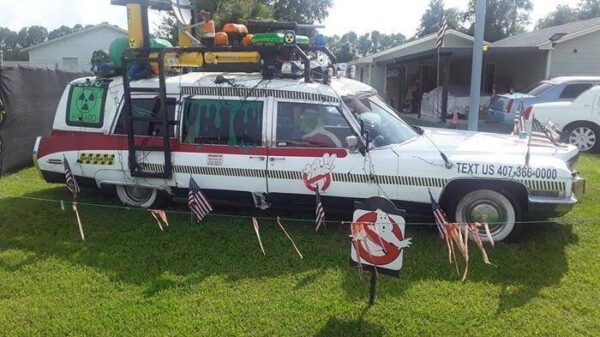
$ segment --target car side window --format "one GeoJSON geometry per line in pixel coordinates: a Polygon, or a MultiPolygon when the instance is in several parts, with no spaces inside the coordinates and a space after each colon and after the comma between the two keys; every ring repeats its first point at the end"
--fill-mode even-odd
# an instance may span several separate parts
{"type": "Polygon", "coordinates": [[[260,101],[246,100],[202,99],[187,99],[184,105],[182,139],[184,143],[238,146],[262,146],[262,131],[264,102],[260,101]]]}
{"type": "MultiPolygon", "coordinates": [[[[138,121],[134,122],[134,135],[141,136],[158,136],[162,135],[162,123],[151,121],[150,119],[155,118],[160,110],[160,100],[157,98],[139,98],[135,99],[132,99],[132,111],[134,116],[137,117],[148,118],[149,121],[138,121]]],[[[127,134],[125,103],[123,105],[117,123],[115,127],[114,134],[127,134]]],[[[176,106],[173,104],[168,104],[167,109],[168,117],[171,121],[175,119],[175,114],[176,106]]],[[[169,137],[175,137],[174,125],[169,125],[169,137]]]]}
{"type": "Polygon", "coordinates": [[[102,128],[104,121],[104,111],[108,87],[108,82],[98,81],[88,82],[73,84],[70,89],[68,98],[66,118],[66,124],[69,126],[74,126],[94,128],[102,128]]]}
{"type": "Polygon", "coordinates": [[[571,84],[567,85],[563,91],[560,96],[560,99],[573,99],[573,100],[580,96],[582,93],[586,91],[592,87],[592,83],[574,83],[576,84],[571,84]]]}
{"type": "Polygon", "coordinates": [[[341,148],[346,146],[346,137],[352,135],[351,129],[348,123],[341,113],[339,106],[321,104],[282,102],[278,102],[277,107],[277,113],[276,142],[278,147],[310,147],[341,148]]]}

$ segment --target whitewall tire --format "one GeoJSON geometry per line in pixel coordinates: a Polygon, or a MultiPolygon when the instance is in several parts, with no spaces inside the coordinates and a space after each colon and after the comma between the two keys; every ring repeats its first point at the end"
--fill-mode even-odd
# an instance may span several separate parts
{"type": "MultiPolygon", "coordinates": [[[[484,189],[480,189],[465,194],[458,203],[455,210],[455,216],[456,222],[463,223],[471,223],[475,222],[488,223],[492,238],[496,242],[500,242],[508,238],[515,228],[517,217],[517,211],[511,201],[504,195],[496,191],[484,189]]],[[[479,234],[482,241],[489,242],[488,237],[482,229],[479,234]]]]}
{"type": "Polygon", "coordinates": [[[119,199],[122,203],[128,206],[146,208],[151,208],[157,201],[159,196],[159,192],[155,189],[145,187],[126,185],[116,185],[116,192],[119,199]]]}

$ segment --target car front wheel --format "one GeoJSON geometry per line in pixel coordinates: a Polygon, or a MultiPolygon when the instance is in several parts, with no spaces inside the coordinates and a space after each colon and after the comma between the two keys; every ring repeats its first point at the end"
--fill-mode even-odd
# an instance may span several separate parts
{"type": "Polygon", "coordinates": [[[577,147],[580,152],[599,152],[600,148],[600,143],[598,139],[600,135],[599,128],[595,124],[587,122],[576,122],[566,128],[564,137],[567,142],[577,147]]]}
{"type": "Polygon", "coordinates": [[[122,203],[128,206],[146,208],[151,208],[156,207],[163,202],[161,195],[159,191],[155,189],[145,187],[126,185],[117,185],[116,188],[116,192],[119,199],[122,203]]]}
{"type": "MultiPolygon", "coordinates": [[[[489,227],[492,239],[496,242],[502,241],[509,237],[514,231],[518,216],[517,210],[511,201],[503,194],[493,190],[481,189],[465,193],[456,205],[455,214],[456,222],[463,223],[472,223],[476,222],[489,224],[489,227]]],[[[479,236],[483,242],[489,242],[489,239],[484,230],[480,229],[479,236]]]]}

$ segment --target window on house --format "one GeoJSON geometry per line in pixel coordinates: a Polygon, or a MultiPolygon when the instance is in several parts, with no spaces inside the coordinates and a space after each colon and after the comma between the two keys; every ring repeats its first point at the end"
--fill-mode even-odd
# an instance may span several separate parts
{"type": "Polygon", "coordinates": [[[183,129],[182,138],[184,143],[222,145],[249,147],[262,145],[263,101],[239,100],[188,99],[185,103],[183,117],[183,129]]]}
{"type": "Polygon", "coordinates": [[[70,89],[67,105],[66,122],[67,126],[74,126],[96,128],[101,128],[103,125],[104,111],[108,84],[101,81],[94,82],[86,82],[79,84],[73,84],[70,89]]]}
{"type": "Polygon", "coordinates": [[[352,135],[351,129],[348,123],[342,115],[339,107],[331,105],[302,103],[280,102],[277,105],[277,147],[314,147],[341,148],[346,145],[346,137],[352,135]]]}
{"type": "Polygon", "coordinates": [[[80,60],[76,57],[63,57],[63,68],[67,70],[80,70],[79,61],[80,60]]]}
{"type": "Polygon", "coordinates": [[[574,100],[575,99],[584,92],[591,88],[593,84],[589,83],[577,83],[573,84],[567,85],[563,91],[560,96],[561,99],[570,99],[574,100]]]}
{"type": "MultiPolygon", "coordinates": [[[[160,98],[154,98],[132,99],[132,110],[134,117],[148,118],[148,121],[136,121],[133,123],[134,129],[134,135],[143,136],[158,136],[162,135],[162,131],[163,123],[150,120],[157,117],[160,110],[160,98]]],[[[115,128],[114,134],[127,134],[127,130],[125,104],[124,104],[115,128]]],[[[171,121],[175,119],[175,104],[168,104],[167,109],[168,119],[171,121]]],[[[174,125],[169,125],[169,137],[175,137],[174,125]]]]}

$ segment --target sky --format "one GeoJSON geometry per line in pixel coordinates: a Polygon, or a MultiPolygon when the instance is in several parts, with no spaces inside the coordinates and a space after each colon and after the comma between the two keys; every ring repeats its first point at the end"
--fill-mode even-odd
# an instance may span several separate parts
{"type": "MultiPolygon", "coordinates": [[[[123,7],[110,5],[110,0],[0,0],[0,25],[15,30],[31,25],[42,25],[51,30],[62,25],[72,26],[78,23],[83,24],[95,24],[106,22],[126,28],[126,12],[123,7]]],[[[330,14],[324,23],[327,27],[321,30],[327,35],[343,34],[351,30],[361,34],[374,30],[378,30],[383,33],[401,33],[408,37],[415,35],[421,16],[425,10],[429,0],[334,0],[334,5],[330,10],[330,14]]],[[[575,7],[579,0],[531,0],[535,7],[531,16],[532,20],[531,29],[536,20],[551,12],[558,4],[567,4],[575,7]]],[[[469,0],[445,0],[446,6],[466,9],[469,0]]],[[[150,19],[155,25],[159,20],[159,14],[153,13],[150,19]]]]}

